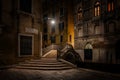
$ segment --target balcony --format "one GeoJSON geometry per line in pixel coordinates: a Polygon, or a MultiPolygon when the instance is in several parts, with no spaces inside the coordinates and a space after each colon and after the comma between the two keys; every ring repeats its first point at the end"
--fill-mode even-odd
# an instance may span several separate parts
{"type": "Polygon", "coordinates": [[[92,16],[92,21],[97,21],[101,19],[101,16],[94,16],[93,18],[92,16]]]}

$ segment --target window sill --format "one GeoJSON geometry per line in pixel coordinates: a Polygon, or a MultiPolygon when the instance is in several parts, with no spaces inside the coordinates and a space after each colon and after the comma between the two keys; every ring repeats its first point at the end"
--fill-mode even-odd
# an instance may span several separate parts
{"type": "Polygon", "coordinates": [[[22,14],[30,16],[35,16],[31,13],[29,13],[24,11],[18,10],[17,12],[20,14],[22,14]]]}

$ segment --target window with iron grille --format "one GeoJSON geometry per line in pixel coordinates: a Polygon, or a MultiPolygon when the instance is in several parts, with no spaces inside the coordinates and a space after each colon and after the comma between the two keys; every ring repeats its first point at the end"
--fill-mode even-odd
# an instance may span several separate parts
{"type": "Polygon", "coordinates": [[[20,40],[19,45],[20,43],[19,47],[20,55],[24,55],[22,56],[27,55],[32,55],[32,36],[28,36],[20,35],[20,40]]]}

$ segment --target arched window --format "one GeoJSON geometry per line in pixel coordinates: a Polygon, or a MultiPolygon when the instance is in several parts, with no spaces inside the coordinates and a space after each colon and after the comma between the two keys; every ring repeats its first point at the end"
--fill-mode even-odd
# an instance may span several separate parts
{"type": "Polygon", "coordinates": [[[93,49],[92,45],[89,43],[88,43],[85,45],[85,49],[93,49]]]}
{"type": "Polygon", "coordinates": [[[100,14],[100,2],[96,2],[94,6],[94,14],[95,16],[99,16],[100,14]]]}
{"type": "Polygon", "coordinates": [[[79,37],[83,36],[83,33],[82,28],[79,28],[78,31],[78,35],[79,37]]]}
{"type": "Polygon", "coordinates": [[[115,7],[114,2],[114,0],[108,0],[107,8],[108,12],[110,12],[114,10],[114,5],[115,7]]]}
{"type": "Polygon", "coordinates": [[[78,20],[79,22],[82,18],[82,8],[80,8],[82,7],[78,8],[78,20]]]}

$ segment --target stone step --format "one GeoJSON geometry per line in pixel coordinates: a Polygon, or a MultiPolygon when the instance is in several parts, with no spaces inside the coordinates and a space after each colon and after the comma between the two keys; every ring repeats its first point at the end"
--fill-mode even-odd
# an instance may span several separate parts
{"type": "Polygon", "coordinates": [[[43,60],[47,61],[46,60],[52,61],[56,61],[58,59],[54,58],[43,58],[41,59],[33,59],[30,61],[42,61],[40,60],[45,61],[43,60]]]}
{"type": "Polygon", "coordinates": [[[47,65],[35,64],[37,65],[31,64],[21,64],[17,66],[21,66],[32,67],[59,67],[70,66],[66,64],[62,64],[52,65],[47,65]]]}
{"type": "Polygon", "coordinates": [[[41,62],[48,63],[61,63],[63,61],[56,61],[58,60],[54,61],[46,61],[48,60],[44,61],[46,60],[42,61],[43,60],[39,61],[26,61],[21,63],[30,63],[28,62],[33,63],[43,63],[41,62]]]}
{"type": "MultiPolygon", "coordinates": [[[[30,62],[59,62],[55,59],[57,58],[50,58],[46,59],[48,58],[44,58],[42,59],[38,59],[30,60],[30,62]]],[[[26,62],[28,62],[27,60],[26,62]]]]}
{"type": "Polygon", "coordinates": [[[23,67],[19,66],[17,66],[14,68],[21,69],[25,69],[38,70],[61,70],[72,69],[72,67],[25,67],[21,66],[23,67]]]}
{"type": "Polygon", "coordinates": [[[24,63],[19,63],[19,64],[15,66],[15,68],[20,69],[28,69],[41,70],[59,70],[72,69],[73,67],[63,62],[59,61],[58,61],[54,58],[43,58],[41,59],[37,59],[29,61],[23,62],[24,63]]]}
{"type": "Polygon", "coordinates": [[[23,62],[18,64],[46,64],[51,65],[62,64],[66,64],[62,62],[23,62]]]}
{"type": "Polygon", "coordinates": [[[33,60],[31,61],[25,61],[28,62],[59,62],[56,60],[33,60]]]}

